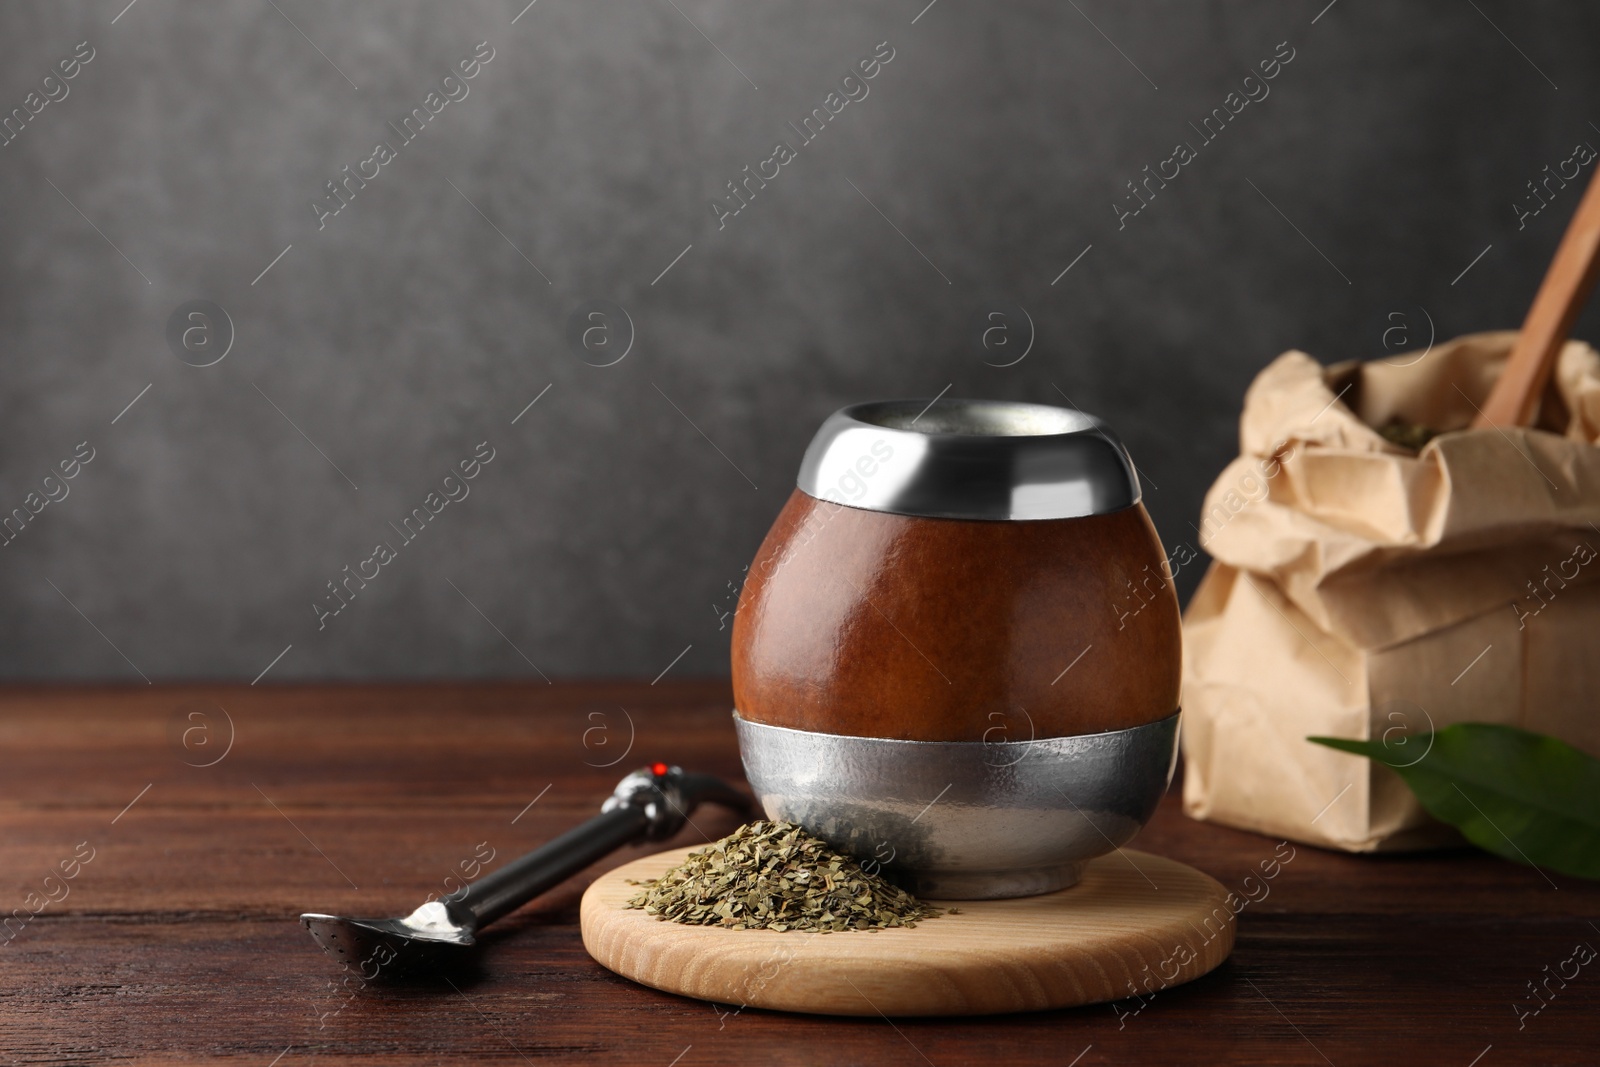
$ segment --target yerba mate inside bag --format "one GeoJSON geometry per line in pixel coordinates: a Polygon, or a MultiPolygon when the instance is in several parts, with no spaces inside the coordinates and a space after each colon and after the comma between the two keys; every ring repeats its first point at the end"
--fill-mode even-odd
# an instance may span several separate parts
{"type": "Polygon", "coordinates": [[[1592,708],[1600,686],[1600,420],[1600,355],[1582,342],[1567,342],[1537,428],[1466,431],[1514,344],[1514,332],[1469,335],[1419,353],[1324,368],[1303,352],[1285,352],[1261,372],[1247,392],[1241,423],[1241,453],[1207,493],[1200,542],[1215,558],[1186,610],[1183,691],[1186,810],[1191,816],[1299,841],[1357,851],[1450,843],[1455,832],[1430,820],[1392,769],[1305,741],[1309,734],[1392,741],[1462,721],[1507,723],[1560,738],[1592,754],[1600,754],[1600,718],[1592,708]],[[1443,430],[1415,454],[1373,429],[1392,425],[1443,430]]]}

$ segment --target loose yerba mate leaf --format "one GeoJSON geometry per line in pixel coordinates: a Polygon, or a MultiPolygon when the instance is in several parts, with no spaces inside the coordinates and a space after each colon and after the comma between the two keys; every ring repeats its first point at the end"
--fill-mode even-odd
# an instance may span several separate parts
{"type": "Polygon", "coordinates": [[[890,927],[914,927],[920,919],[938,917],[940,909],[929,907],[876,874],[867,874],[855,861],[794,824],[759,820],[690,855],[658,878],[635,883],[643,888],[625,905],[661,919],[694,925],[715,925],[736,929],[822,932],[861,930],[871,932],[890,927]]]}
{"type": "Polygon", "coordinates": [[[1503,725],[1462,722],[1434,733],[1409,736],[1403,751],[1380,742],[1311,736],[1308,740],[1383,763],[1398,772],[1430,815],[1459,829],[1469,841],[1503,858],[1583,878],[1600,879],[1600,761],[1557,739],[1503,725]]]}
{"type": "Polygon", "coordinates": [[[1420,452],[1430,440],[1439,435],[1439,431],[1417,424],[1407,422],[1395,417],[1389,423],[1378,429],[1378,433],[1388,442],[1415,452],[1420,452]]]}

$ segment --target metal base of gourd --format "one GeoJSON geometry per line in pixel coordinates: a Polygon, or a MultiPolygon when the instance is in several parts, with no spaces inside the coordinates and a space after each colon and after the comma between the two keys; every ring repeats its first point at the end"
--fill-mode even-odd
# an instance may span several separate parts
{"type": "Polygon", "coordinates": [[[1096,734],[1018,742],[927,742],[837,735],[752,723],[733,713],[747,778],[768,817],[801,825],[917,895],[934,899],[994,899],[1042,894],[1076,884],[1085,861],[1112,851],[1133,838],[1152,814],[1170,782],[1177,755],[1179,713],[1143,726],[1096,734]]]}

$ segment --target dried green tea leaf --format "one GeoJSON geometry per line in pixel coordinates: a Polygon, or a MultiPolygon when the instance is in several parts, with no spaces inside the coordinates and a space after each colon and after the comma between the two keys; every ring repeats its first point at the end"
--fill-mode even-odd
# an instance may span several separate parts
{"type": "Polygon", "coordinates": [[[639,881],[640,891],[626,904],[658,919],[693,925],[717,925],[734,929],[769,929],[777,931],[835,932],[915,926],[919,919],[938,917],[941,913],[876,874],[868,874],[854,860],[798,826],[784,822],[757,821],[689,856],[656,879],[639,881]]]}
{"type": "Polygon", "coordinates": [[[1400,447],[1419,452],[1434,437],[1441,432],[1419,424],[1410,423],[1396,417],[1377,431],[1387,441],[1400,447]]]}

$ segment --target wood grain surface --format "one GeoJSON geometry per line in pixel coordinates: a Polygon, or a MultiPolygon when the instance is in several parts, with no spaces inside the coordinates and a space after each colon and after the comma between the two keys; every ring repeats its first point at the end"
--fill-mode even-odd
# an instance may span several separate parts
{"type": "Polygon", "coordinates": [[[1224,961],[1234,941],[1235,922],[1227,891],[1210,877],[1175,861],[1131,850],[1090,861],[1078,886],[1048,894],[1004,900],[946,902],[957,910],[908,928],[834,934],[725,929],[665,922],[625,905],[639,890],[632,882],[658,877],[693,849],[686,848],[638,859],[595,880],[581,899],[581,927],[585,948],[606,968],[648,986],[709,1001],[786,1011],[851,1016],[949,1016],[1006,1013],[1078,1006],[1158,993],[1209,973],[1224,961]]]}
{"type": "MultiPolygon", "coordinates": [[[[1191,864],[1250,901],[1240,914],[1234,954],[1209,976],[1141,1000],[1013,1016],[951,1019],[823,1018],[714,1005],[641,987],[594,964],[579,940],[578,897],[596,873],[644,854],[630,849],[489,929],[473,970],[397,987],[348,985],[295,920],[303,909],[391,915],[420,903],[488,842],[501,862],[586,818],[626,767],[658,757],[738,778],[726,682],[508,686],[158,687],[0,690],[0,912],[17,910],[85,840],[96,850],[61,900],[48,904],[0,948],[0,1062],[37,1064],[168,1063],[310,1064],[566,1063],[604,1065],[885,1065],[1227,1063],[1350,1067],[1363,1064],[1594,1064],[1600,978],[1592,963],[1564,985],[1551,978],[1581,941],[1599,948],[1600,887],[1464,850],[1414,856],[1350,857],[1191,821],[1181,815],[1175,788],[1136,842],[1138,849],[1191,864]],[[209,768],[225,736],[219,706],[234,722],[232,750],[209,768]],[[182,738],[206,711],[213,733],[182,738]]],[[[732,830],[732,819],[709,807],[667,848],[691,845],[732,830]]]]}
{"type": "Polygon", "coordinates": [[[1181,668],[1180,615],[1162,544],[1143,506],[1074,519],[1003,522],[909,517],[825,503],[795,490],[748,569],[732,631],[732,680],[741,714],[754,722],[837,734],[931,741],[1028,740],[1128,728],[1164,719],[1177,710],[1181,668]]]}

